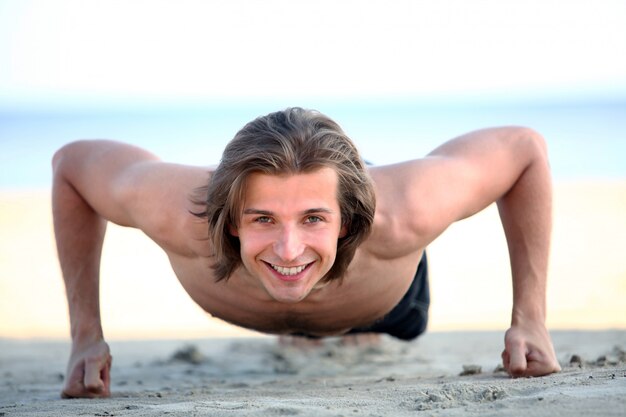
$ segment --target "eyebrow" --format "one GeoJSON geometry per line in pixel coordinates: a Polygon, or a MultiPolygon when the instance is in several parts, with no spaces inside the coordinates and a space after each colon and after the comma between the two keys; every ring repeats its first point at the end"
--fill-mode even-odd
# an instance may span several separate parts
{"type": "MultiPolygon", "coordinates": [[[[246,208],[243,212],[244,215],[265,215],[269,216],[274,215],[274,212],[267,210],[258,209],[252,208],[246,208]]],[[[326,208],[321,207],[317,208],[312,208],[305,210],[300,213],[303,215],[319,213],[323,213],[334,214],[333,210],[326,208]]]]}

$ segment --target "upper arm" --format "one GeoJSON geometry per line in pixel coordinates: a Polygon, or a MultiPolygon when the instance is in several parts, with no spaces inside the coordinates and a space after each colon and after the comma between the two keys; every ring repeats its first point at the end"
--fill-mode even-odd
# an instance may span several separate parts
{"type": "Polygon", "coordinates": [[[128,195],[134,184],[130,180],[134,168],[138,165],[153,161],[158,161],[157,157],[142,149],[130,145],[107,140],[82,140],[67,144],[54,154],[53,163],[54,180],[67,182],[93,210],[105,219],[124,226],[134,226],[129,205],[128,195]]]}
{"type": "Polygon", "coordinates": [[[438,236],[452,223],[470,216],[482,210],[505,195],[515,184],[531,163],[547,163],[545,143],[540,135],[529,129],[512,127],[480,130],[449,141],[436,149],[425,158],[383,168],[375,180],[382,196],[381,208],[393,221],[396,232],[402,234],[415,245],[424,246],[438,236]]]}
{"type": "Polygon", "coordinates": [[[162,246],[175,239],[188,217],[190,208],[189,194],[194,188],[205,184],[208,179],[208,171],[198,168],[165,163],[154,155],[137,147],[112,141],[97,140],[72,142],[61,149],[54,156],[53,163],[56,181],[60,179],[67,181],[93,210],[102,217],[119,225],[139,228],[162,246]]]}

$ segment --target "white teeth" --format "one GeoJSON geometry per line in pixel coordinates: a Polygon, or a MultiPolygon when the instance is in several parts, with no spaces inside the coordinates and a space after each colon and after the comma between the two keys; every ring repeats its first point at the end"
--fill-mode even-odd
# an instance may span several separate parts
{"type": "Polygon", "coordinates": [[[301,272],[306,268],[306,265],[302,265],[297,267],[283,267],[276,265],[271,264],[272,268],[282,275],[288,276],[292,276],[297,274],[301,272]]]}

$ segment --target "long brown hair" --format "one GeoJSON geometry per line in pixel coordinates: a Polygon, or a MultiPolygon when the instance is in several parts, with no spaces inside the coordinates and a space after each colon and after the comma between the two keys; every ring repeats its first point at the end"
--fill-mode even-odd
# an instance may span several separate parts
{"type": "Polygon", "coordinates": [[[208,185],[199,191],[206,196],[206,211],[196,215],[208,219],[209,237],[214,249],[216,260],[214,267],[217,281],[227,279],[241,264],[239,239],[230,233],[231,227],[237,227],[242,213],[247,178],[252,172],[273,175],[307,173],[325,167],[332,168],[338,175],[338,202],[340,207],[342,225],[346,227],[347,234],[339,239],[336,260],[328,274],[323,278],[324,282],[342,278],[358,247],[370,233],[375,211],[375,195],[372,181],[356,148],[337,123],[319,112],[300,108],[289,108],[256,119],[245,125],[226,146],[219,165],[213,173],[208,185]]]}

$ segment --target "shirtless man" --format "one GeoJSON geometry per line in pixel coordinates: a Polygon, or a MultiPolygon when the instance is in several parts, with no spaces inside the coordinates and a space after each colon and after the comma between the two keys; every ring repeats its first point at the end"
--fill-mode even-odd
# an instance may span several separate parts
{"type": "Polygon", "coordinates": [[[468,217],[497,202],[510,253],[514,293],[511,326],[506,334],[502,362],[511,376],[541,376],[560,370],[546,325],[546,281],[551,223],[551,183],[545,143],[541,136],[530,129],[513,127],[480,130],[447,142],[422,159],[391,165],[366,168],[354,145],[335,122],[317,112],[294,108],[261,117],[247,124],[226,147],[219,166],[214,169],[168,164],[143,149],[111,141],[80,141],[66,145],[54,155],[53,212],[58,253],[67,293],[71,326],[72,348],[62,395],[66,397],[109,397],[111,356],[101,328],[98,287],[101,252],[107,221],[140,229],[166,252],[177,278],[196,303],[213,316],[244,327],[274,334],[320,336],[375,332],[384,333],[409,341],[426,330],[428,294],[425,248],[452,223],[468,217]]]}

